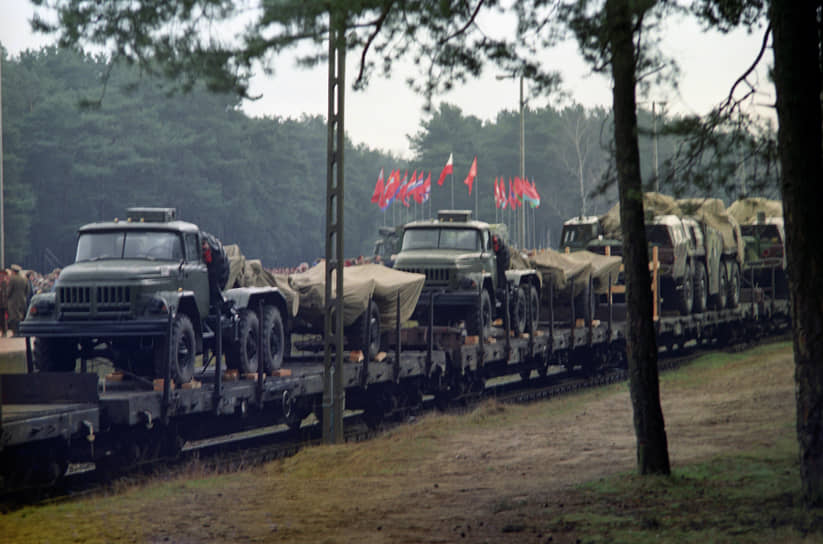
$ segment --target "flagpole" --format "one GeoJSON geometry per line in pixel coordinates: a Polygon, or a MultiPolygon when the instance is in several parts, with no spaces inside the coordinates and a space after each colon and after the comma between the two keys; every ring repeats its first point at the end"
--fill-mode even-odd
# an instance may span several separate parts
{"type": "Polygon", "coordinates": [[[474,180],[475,190],[475,216],[478,220],[480,219],[479,212],[479,179],[475,179],[477,180],[474,180]]]}
{"type": "Polygon", "coordinates": [[[455,209],[454,200],[454,175],[452,171],[451,176],[451,209],[455,209]]]}

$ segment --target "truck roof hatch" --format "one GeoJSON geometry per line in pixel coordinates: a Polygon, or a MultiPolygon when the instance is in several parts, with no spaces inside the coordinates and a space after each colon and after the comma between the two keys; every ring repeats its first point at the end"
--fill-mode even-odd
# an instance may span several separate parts
{"type": "Polygon", "coordinates": [[[140,207],[127,208],[127,216],[129,221],[136,222],[156,222],[160,223],[174,221],[176,218],[176,208],[162,208],[140,207]]]}

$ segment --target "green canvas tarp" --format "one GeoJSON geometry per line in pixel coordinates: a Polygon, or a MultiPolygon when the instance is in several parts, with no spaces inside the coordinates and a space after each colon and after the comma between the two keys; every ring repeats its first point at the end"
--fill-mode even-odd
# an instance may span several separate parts
{"type": "Polygon", "coordinates": [[[720,232],[723,244],[724,251],[734,251],[739,262],[742,262],[744,247],[738,221],[730,214],[720,199],[710,198],[691,198],[678,200],[678,204],[684,216],[694,217],[720,232]]]}
{"type": "Polygon", "coordinates": [[[270,286],[277,287],[286,299],[291,317],[298,315],[300,300],[297,292],[290,286],[287,275],[274,275],[263,267],[261,261],[256,259],[252,260],[245,258],[237,244],[223,246],[229,261],[229,274],[225,288],[246,287],[263,287],[270,286]]]}
{"type": "Polygon", "coordinates": [[[530,267],[536,269],[542,276],[544,285],[553,284],[555,294],[565,290],[574,282],[574,296],[584,291],[588,284],[588,278],[591,274],[595,294],[606,293],[610,278],[613,285],[617,281],[622,261],[620,257],[599,255],[585,250],[567,254],[548,249],[544,249],[529,257],[528,263],[530,267]]]}
{"type": "Polygon", "coordinates": [[[752,197],[739,200],[733,203],[728,209],[728,213],[737,220],[740,225],[757,223],[757,216],[760,211],[767,217],[782,217],[783,213],[781,201],[757,197],[752,197]]]}
{"type": "MultiPolygon", "coordinates": [[[[409,319],[414,311],[425,281],[425,275],[404,272],[375,264],[356,265],[344,268],[343,278],[344,290],[343,303],[344,307],[343,318],[344,326],[350,326],[366,310],[369,298],[373,298],[378,307],[380,314],[381,327],[390,327],[394,325],[396,318],[398,295],[399,294],[401,322],[409,319]]],[[[292,286],[300,296],[300,309],[298,317],[318,328],[322,327],[325,303],[325,262],[322,262],[305,272],[290,274],[289,279],[292,286]]],[[[335,283],[332,287],[332,295],[336,294],[335,283]]],[[[332,274],[333,282],[336,275],[332,274]]]]}

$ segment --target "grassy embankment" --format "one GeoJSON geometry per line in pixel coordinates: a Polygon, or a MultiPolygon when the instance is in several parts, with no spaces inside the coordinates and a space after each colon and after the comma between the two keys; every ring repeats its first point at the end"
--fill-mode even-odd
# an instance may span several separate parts
{"type": "Polygon", "coordinates": [[[183,475],[160,477],[149,484],[122,487],[96,498],[15,511],[0,517],[0,542],[204,542],[208,541],[359,542],[823,542],[823,516],[800,507],[792,386],[791,345],[782,343],[735,354],[712,355],[662,377],[661,387],[674,468],[671,477],[639,477],[632,472],[634,448],[625,383],[529,406],[502,406],[490,401],[466,416],[431,415],[370,442],[308,449],[294,457],[237,473],[204,473],[196,463],[183,475]],[[604,434],[612,450],[575,460],[604,434]],[[567,446],[569,451],[548,463],[550,456],[567,446]],[[575,443],[575,436],[583,436],[588,442],[575,443]]]}

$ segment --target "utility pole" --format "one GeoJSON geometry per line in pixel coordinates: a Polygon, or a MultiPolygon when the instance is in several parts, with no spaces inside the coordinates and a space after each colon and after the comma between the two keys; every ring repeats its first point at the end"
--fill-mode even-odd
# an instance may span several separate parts
{"type": "MultiPolygon", "coordinates": [[[[519,103],[520,125],[520,144],[519,149],[520,153],[519,170],[519,175],[521,180],[525,180],[525,127],[524,116],[525,112],[524,85],[524,76],[515,72],[507,75],[497,75],[495,78],[499,80],[519,77],[519,103]]],[[[514,220],[516,223],[518,231],[517,235],[519,242],[519,248],[524,249],[526,245],[525,225],[526,219],[526,214],[525,207],[521,206],[519,212],[514,210],[515,215],[514,220]]]]}
{"type": "MultiPolygon", "coordinates": [[[[524,93],[524,77],[520,75],[519,103],[520,117],[520,176],[521,180],[525,180],[525,133],[524,112],[525,108],[524,93]]],[[[526,211],[524,205],[520,207],[520,233],[521,249],[525,249],[526,245],[525,230],[525,219],[526,211]]]]}
{"type": "Polygon", "coordinates": [[[2,135],[3,131],[2,110],[2,51],[0,51],[0,269],[5,269],[5,231],[4,227],[5,219],[4,196],[4,192],[3,161],[4,157],[3,150],[3,140],[2,135]]]}
{"type": "Polygon", "coordinates": [[[345,390],[343,386],[343,278],[344,148],[344,101],[345,79],[345,18],[342,14],[331,11],[329,29],[328,116],[326,210],[324,336],[324,377],[322,434],[324,443],[343,443],[343,412],[345,405],[345,390]],[[333,282],[336,288],[334,294],[332,290],[333,282]]]}
{"type": "Polygon", "coordinates": [[[653,127],[653,143],[654,165],[654,191],[659,192],[659,179],[658,146],[657,118],[656,109],[656,104],[660,104],[661,106],[665,106],[667,102],[658,102],[652,101],[653,127]]]}

